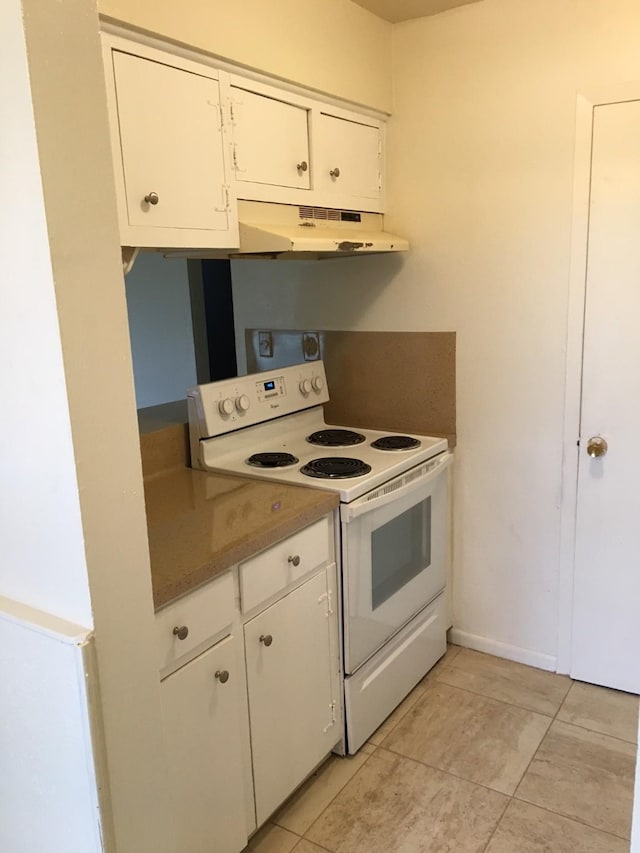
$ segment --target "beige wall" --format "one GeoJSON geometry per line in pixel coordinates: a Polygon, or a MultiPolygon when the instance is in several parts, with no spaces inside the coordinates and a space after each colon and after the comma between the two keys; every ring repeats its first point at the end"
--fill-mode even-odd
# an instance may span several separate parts
{"type": "Polygon", "coordinates": [[[640,80],[640,6],[633,0],[486,0],[437,16],[394,26],[394,106],[389,139],[390,199],[389,228],[410,238],[413,250],[403,259],[386,257],[304,267],[235,266],[236,315],[241,325],[264,326],[410,330],[452,330],[457,332],[457,463],[455,623],[468,637],[543,666],[553,666],[557,652],[561,481],[565,364],[576,99],[578,92],[598,85],[640,80]]]}
{"type": "Polygon", "coordinates": [[[271,0],[267,3],[262,0],[193,0],[187,3],[178,3],[173,0],[99,0],[99,10],[102,15],[197,48],[244,65],[311,88],[384,111],[389,111],[391,106],[391,25],[347,0],[271,0]]]}

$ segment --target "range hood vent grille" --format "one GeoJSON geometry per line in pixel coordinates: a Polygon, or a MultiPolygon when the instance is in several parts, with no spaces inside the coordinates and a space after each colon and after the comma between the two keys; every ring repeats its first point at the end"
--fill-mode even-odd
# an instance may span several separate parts
{"type": "Polygon", "coordinates": [[[312,219],[330,221],[341,221],[342,217],[342,211],[335,209],[307,206],[299,206],[299,215],[301,219],[312,219]]]}

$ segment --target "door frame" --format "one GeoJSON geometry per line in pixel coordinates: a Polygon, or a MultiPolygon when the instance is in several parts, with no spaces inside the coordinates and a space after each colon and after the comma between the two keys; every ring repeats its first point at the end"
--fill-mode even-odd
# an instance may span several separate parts
{"type": "Polygon", "coordinates": [[[600,87],[581,92],[577,95],[569,286],[567,317],[567,339],[563,436],[562,487],[560,526],[559,593],[558,613],[557,672],[569,673],[571,668],[575,563],[577,495],[579,455],[577,444],[579,438],[581,401],[582,366],[586,289],[592,142],[594,110],[596,106],[640,100],[640,80],[600,87]]]}

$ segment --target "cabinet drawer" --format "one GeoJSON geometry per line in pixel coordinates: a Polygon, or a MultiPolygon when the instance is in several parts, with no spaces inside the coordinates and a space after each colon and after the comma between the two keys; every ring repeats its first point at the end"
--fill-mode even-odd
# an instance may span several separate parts
{"type": "Polygon", "coordinates": [[[228,572],[201,588],[159,611],[156,615],[157,644],[160,670],[165,670],[203,644],[210,638],[219,634],[231,625],[234,615],[234,590],[232,573],[228,572]],[[187,629],[185,639],[180,639],[179,629],[187,629]]]}
{"type": "Polygon", "coordinates": [[[239,571],[242,612],[246,613],[278,592],[316,568],[329,560],[330,537],[329,518],[324,518],[240,565],[239,571]]]}

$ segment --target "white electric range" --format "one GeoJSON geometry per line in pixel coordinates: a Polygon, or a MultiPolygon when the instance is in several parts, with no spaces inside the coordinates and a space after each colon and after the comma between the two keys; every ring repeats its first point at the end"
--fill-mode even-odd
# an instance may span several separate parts
{"type": "Polygon", "coordinates": [[[446,617],[443,594],[447,575],[449,526],[448,469],[452,460],[446,439],[326,425],[322,404],[330,400],[322,361],[317,361],[198,386],[187,390],[192,464],[203,469],[337,491],[340,496],[340,546],[346,734],[348,752],[355,752],[446,650],[446,617]]]}

